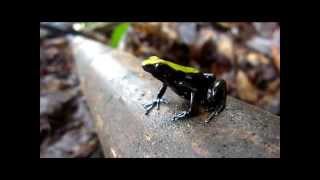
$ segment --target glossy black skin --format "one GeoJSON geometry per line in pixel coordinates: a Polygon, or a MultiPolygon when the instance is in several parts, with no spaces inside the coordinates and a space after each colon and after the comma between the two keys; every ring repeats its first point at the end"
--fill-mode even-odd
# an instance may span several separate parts
{"type": "Polygon", "coordinates": [[[209,113],[209,118],[204,122],[208,122],[215,116],[225,108],[226,98],[226,84],[224,80],[217,80],[213,74],[205,73],[187,73],[180,71],[178,71],[165,64],[151,64],[142,66],[144,70],[152,74],[154,77],[163,82],[163,84],[158,94],[156,99],[151,103],[144,106],[147,115],[156,105],[158,109],[161,102],[167,102],[161,98],[166,90],[168,86],[177,94],[181,96],[190,101],[190,105],[188,110],[175,114],[172,120],[183,119],[188,118],[198,114],[198,109],[199,105],[206,107],[209,113]]]}

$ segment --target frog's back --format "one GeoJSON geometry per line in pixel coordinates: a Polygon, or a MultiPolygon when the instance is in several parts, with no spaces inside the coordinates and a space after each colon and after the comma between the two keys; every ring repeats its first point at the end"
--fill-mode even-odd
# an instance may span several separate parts
{"type": "Polygon", "coordinates": [[[160,64],[165,64],[167,65],[173,69],[177,71],[180,71],[184,73],[194,73],[196,74],[201,72],[198,69],[191,67],[181,65],[165,60],[161,59],[156,56],[152,56],[150,57],[144,61],[143,60],[143,65],[150,64],[155,64],[159,63],[160,64]]]}

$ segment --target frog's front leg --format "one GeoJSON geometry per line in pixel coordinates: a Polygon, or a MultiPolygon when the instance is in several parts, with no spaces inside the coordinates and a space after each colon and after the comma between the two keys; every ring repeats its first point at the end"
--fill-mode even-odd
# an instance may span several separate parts
{"type": "Polygon", "coordinates": [[[188,111],[183,111],[175,114],[175,115],[172,119],[172,120],[176,120],[185,119],[190,117],[194,114],[196,106],[195,99],[196,92],[195,94],[195,92],[191,92],[190,97],[190,105],[188,111]]]}
{"type": "Polygon", "coordinates": [[[146,104],[144,105],[144,109],[146,110],[145,114],[147,115],[156,105],[158,110],[160,108],[160,104],[161,102],[164,103],[169,103],[166,100],[162,99],[162,97],[164,94],[167,88],[167,85],[163,83],[162,87],[161,88],[158,93],[157,98],[151,102],[152,103],[146,104]]]}

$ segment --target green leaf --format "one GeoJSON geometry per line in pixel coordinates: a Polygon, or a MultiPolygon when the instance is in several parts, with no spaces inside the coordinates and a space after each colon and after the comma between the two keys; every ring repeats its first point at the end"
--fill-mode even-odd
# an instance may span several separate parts
{"type": "Polygon", "coordinates": [[[124,37],[125,36],[130,24],[131,23],[122,23],[118,25],[117,25],[113,31],[112,33],[111,40],[111,44],[110,44],[112,48],[117,48],[119,45],[121,41],[124,37]]]}

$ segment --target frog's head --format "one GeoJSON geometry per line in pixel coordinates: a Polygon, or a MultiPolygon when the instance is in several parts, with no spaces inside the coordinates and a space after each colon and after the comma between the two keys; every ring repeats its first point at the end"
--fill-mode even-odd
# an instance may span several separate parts
{"type": "Polygon", "coordinates": [[[160,59],[156,56],[152,56],[142,62],[142,66],[144,70],[154,75],[159,73],[160,68],[159,67],[164,65],[163,61],[165,61],[160,59]]]}
{"type": "Polygon", "coordinates": [[[183,75],[191,73],[197,73],[201,72],[199,70],[192,67],[188,67],[176,64],[172,62],[161,59],[155,56],[152,56],[142,62],[142,66],[144,70],[150,73],[155,77],[161,80],[162,79],[163,80],[167,79],[171,77],[176,77],[179,75],[183,75]]]}

